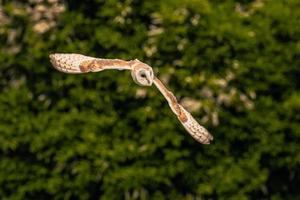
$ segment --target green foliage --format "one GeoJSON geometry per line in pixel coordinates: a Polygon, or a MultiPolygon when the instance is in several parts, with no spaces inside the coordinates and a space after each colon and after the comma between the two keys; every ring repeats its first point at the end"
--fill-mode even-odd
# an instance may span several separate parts
{"type": "Polygon", "coordinates": [[[298,0],[215,1],[201,0],[132,1],[99,0],[95,1],[67,1],[60,3],[29,1],[0,1],[0,92],[0,199],[299,199],[300,137],[300,59],[300,4],[298,0]],[[182,102],[187,101],[183,97],[193,98],[192,104],[200,106],[192,111],[196,119],[203,122],[214,136],[214,142],[208,146],[200,145],[187,135],[157,90],[153,88],[142,88],[134,84],[128,72],[106,71],[94,74],[74,75],[59,73],[50,66],[48,55],[54,52],[75,52],[97,57],[130,59],[137,58],[150,64],[182,102]]]}

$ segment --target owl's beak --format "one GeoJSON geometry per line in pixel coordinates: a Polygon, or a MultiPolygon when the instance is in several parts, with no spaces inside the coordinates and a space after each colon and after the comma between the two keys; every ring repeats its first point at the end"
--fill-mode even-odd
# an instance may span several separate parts
{"type": "Polygon", "coordinates": [[[151,76],[151,72],[148,72],[144,75],[146,75],[147,83],[148,81],[148,86],[151,86],[153,83],[153,76],[151,76]]]}
{"type": "Polygon", "coordinates": [[[147,74],[146,79],[148,84],[147,85],[147,86],[151,86],[153,82],[153,78],[152,78],[148,75],[147,74]]]}

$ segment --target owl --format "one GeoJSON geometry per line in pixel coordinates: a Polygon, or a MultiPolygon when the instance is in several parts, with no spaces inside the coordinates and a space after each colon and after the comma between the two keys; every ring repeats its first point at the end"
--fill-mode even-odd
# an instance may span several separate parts
{"type": "Polygon", "coordinates": [[[58,70],[65,73],[75,74],[79,74],[93,72],[99,72],[105,70],[111,69],[124,70],[129,70],[134,82],[141,86],[150,86],[155,85],[168,102],[169,106],[178,119],[186,130],[194,139],[200,143],[205,144],[209,144],[213,140],[213,136],[202,126],[198,123],[190,113],[179,103],[174,95],[154,74],[152,67],[138,60],[138,59],[127,61],[119,59],[104,59],[91,57],[79,54],[69,53],[57,53],[49,55],[50,59],[53,66],[58,70]]]}

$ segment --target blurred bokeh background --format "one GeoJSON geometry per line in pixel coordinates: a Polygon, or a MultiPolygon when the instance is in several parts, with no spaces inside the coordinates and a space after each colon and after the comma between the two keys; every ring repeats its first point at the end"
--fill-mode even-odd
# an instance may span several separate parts
{"type": "Polygon", "coordinates": [[[300,18],[300,0],[162,0],[149,1],[135,0],[94,0],[80,1],[34,0],[23,1],[11,0],[0,0],[0,199],[193,199],[197,200],[216,199],[236,199],[241,200],[254,199],[291,200],[300,199],[300,18]],[[213,134],[215,139],[211,145],[201,145],[190,137],[170,110],[165,100],[155,88],[137,86],[132,80],[129,72],[110,71],[80,75],[71,75],[58,72],[50,64],[48,55],[55,52],[70,52],[105,58],[139,59],[154,67],[155,72],[174,93],[182,104],[213,134]]]}

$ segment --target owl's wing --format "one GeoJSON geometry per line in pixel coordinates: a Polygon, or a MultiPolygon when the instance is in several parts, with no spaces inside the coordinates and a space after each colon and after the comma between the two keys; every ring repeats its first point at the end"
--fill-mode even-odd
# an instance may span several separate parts
{"type": "Polygon", "coordinates": [[[210,140],[211,142],[213,140],[213,136],[202,126],[196,121],[193,117],[183,106],[178,103],[176,98],[173,93],[166,88],[160,80],[156,77],[154,79],[154,83],[155,85],[167,100],[171,109],[176,115],[177,117],[184,127],[193,138],[199,142],[203,144],[210,144],[210,140]]]}
{"type": "Polygon", "coordinates": [[[80,54],[68,53],[57,53],[49,55],[50,59],[50,60],[53,66],[58,70],[65,73],[79,73],[98,72],[107,69],[130,70],[131,68],[128,63],[128,61],[126,61],[118,59],[102,59],[86,56],[80,54]]]}

